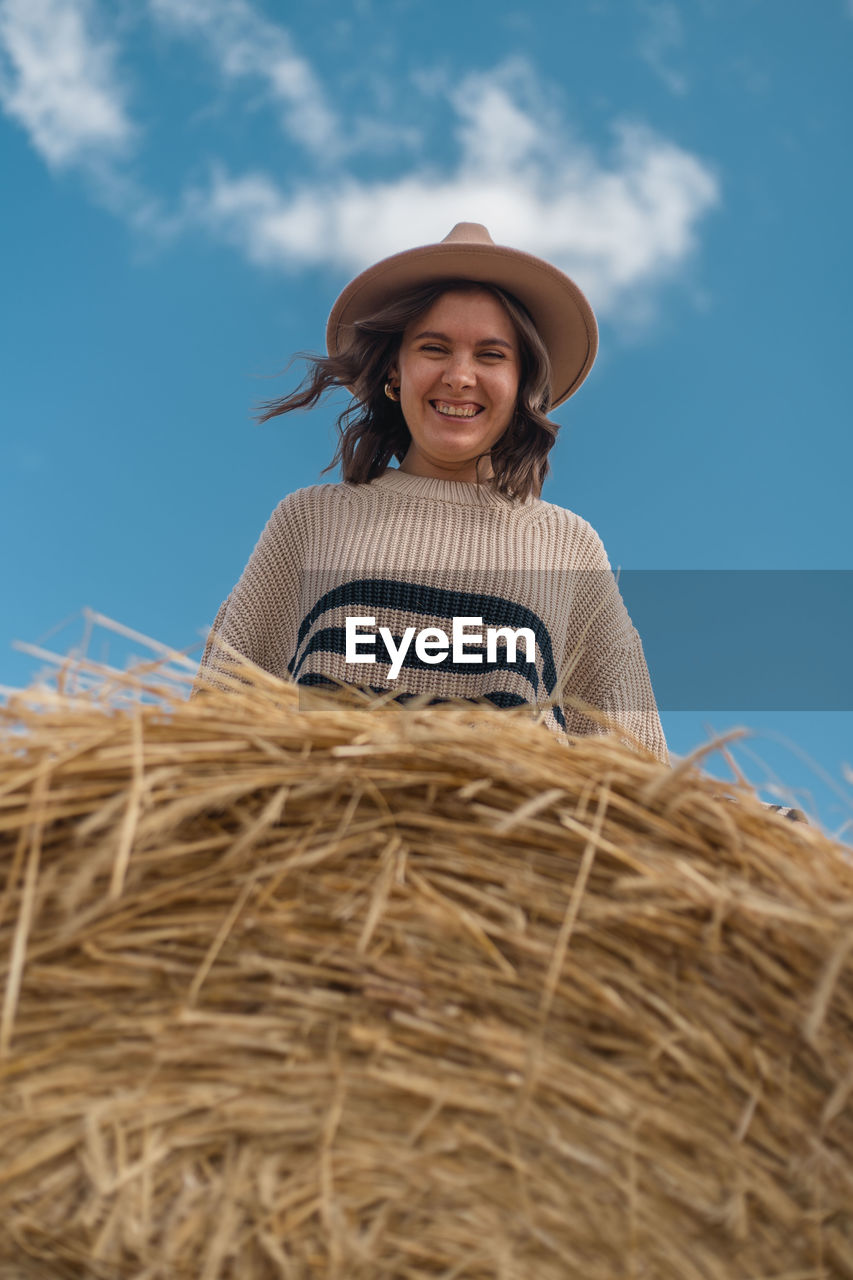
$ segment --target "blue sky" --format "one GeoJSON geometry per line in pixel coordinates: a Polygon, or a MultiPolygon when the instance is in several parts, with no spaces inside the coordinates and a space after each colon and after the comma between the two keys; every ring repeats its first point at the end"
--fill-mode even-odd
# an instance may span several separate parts
{"type": "MultiPolygon", "coordinates": [[[[848,394],[853,203],[850,164],[852,0],[571,0],[567,3],[278,3],[256,0],[0,0],[0,155],[3,268],[0,509],[3,561],[0,684],[26,684],[42,664],[11,647],[17,639],[67,652],[81,636],[84,605],[176,648],[197,644],[242,568],[272,508],[287,491],[316,482],[333,449],[332,408],[256,426],[252,406],[292,385],[299,371],[282,372],[294,350],[322,348],[326,315],[339,289],[359,268],[392,251],[440,239],[457,220],[483,221],[496,239],[550,258],[580,281],[600,318],[601,354],[584,388],[554,415],[562,427],[544,497],[582,513],[601,534],[613,565],[629,569],[851,569],[851,417],[848,394]]],[[[834,830],[852,818],[853,712],[787,711],[663,712],[669,743],[678,754],[739,723],[760,733],[736,758],[768,799],[784,784],[834,830]]],[[[117,639],[103,631],[89,653],[118,660],[117,639]]]]}

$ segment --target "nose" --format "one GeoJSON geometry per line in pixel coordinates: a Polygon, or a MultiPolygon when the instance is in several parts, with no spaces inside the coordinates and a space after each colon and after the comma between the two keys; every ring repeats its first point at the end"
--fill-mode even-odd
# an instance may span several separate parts
{"type": "Polygon", "coordinates": [[[460,390],[473,386],[476,380],[476,373],[471,353],[459,351],[452,354],[445,365],[442,378],[445,385],[455,390],[460,390]]]}

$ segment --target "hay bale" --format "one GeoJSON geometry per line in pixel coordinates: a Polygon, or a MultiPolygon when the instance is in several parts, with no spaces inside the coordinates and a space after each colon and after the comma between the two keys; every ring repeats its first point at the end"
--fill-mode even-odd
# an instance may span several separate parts
{"type": "Polygon", "coordinates": [[[563,747],[545,730],[511,714],[449,707],[297,710],[294,691],[258,676],[252,685],[166,708],[155,702],[112,711],[91,698],[19,696],[8,705],[0,777],[2,1015],[0,1019],[0,1275],[195,1280],[323,1277],[530,1280],[853,1276],[853,872],[841,849],[816,831],[770,815],[745,794],[735,805],[693,767],[672,771],[608,738],[563,747]]]}

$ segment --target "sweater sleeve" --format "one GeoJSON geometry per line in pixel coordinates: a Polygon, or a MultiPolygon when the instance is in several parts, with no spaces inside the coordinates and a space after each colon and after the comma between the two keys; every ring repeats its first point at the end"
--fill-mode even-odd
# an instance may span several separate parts
{"type": "Polygon", "coordinates": [[[195,696],[206,685],[225,687],[217,677],[228,657],[215,645],[214,636],[218,636],[261,669],[283,678],[294,648],[298,623],[301,571],[300,539],[291,496],[278,504],[269,519],[238,582],[220,606],[207,640],[191,696],[195,696]]]}
{"type": "Polygon", "coordinates": [[[567,732],[571,735],[601,734],[608,730],[583,712],[584,705],[602,712],[614,725],[639,742],[664,763],[668,763],[668,753],[640,638],[629,617],[601,541],[590,527],[586,526],[587,541],[582,568],[572,574],[572,596],[569,631],[561,672],[567,732]]]}

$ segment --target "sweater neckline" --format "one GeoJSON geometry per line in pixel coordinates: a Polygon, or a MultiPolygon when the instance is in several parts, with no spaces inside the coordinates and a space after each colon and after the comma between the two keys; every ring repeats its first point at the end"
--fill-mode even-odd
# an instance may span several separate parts
{"type": "Polygon", "coordinates": [[[485,506],[494,507],[513,507],[525,505],[496,491],[487,483],[479,485],[462,481],[454,481],[414,475],[389,467],[383,474],[369,483],[373,486],[405,498],[422,498],[431,501],[440,501],[467,507],[485,506]]]}

